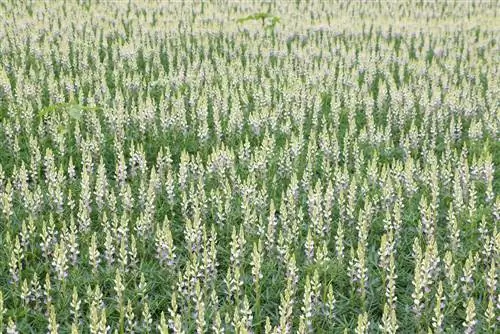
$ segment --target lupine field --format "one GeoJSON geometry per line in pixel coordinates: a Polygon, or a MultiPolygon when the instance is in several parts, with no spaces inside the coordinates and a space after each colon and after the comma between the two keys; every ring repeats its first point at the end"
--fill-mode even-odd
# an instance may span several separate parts
{"type": "Polygon", "coordinates": [[[0,333],[497,333],[500,329],[500,231],[500,158],[500,3],[496,1],[354,1],[202,2],[130,1],[7,1],[0,1],[0,333]]]}

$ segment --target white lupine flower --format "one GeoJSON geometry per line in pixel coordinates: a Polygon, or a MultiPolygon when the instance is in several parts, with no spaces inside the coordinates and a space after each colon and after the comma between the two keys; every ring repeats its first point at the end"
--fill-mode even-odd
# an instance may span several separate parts
{"type": "Polygon", "coordinates": [[[55,309],[53,305],[51,305],[49,312],[49,317],[48,332],[49,334],[53,334],[58,333],[58,330],[59,326],[57,323],[55,309]]]}
{"type": "Polygon", "coordinates": [[[463,324],[464,329],[464,333],[471,334],[476,332],[475,327],[477,323],[476,316],[475,304],[474,299],[470,298],[469,298],[467,303],[466,310],[466,318],[463,324]]]}
{"type": "Polygon", "coordinates": [[[52,263],[53,269],[59,281],[64,280],[68,275],[68,264],[67,251],[66,246],[63,240],[61,242],[56,244],[55,246],[52,263]]]}
{"type": "Polygon", "coordinates": [[[125,332],[130,333],[134,332],[137,326],[137,322],[135,319],[135,314],[130,300],[127,300],[127,303],[125,317],[126,321],[125,322],[125,332]]]}
{"type": "Polygon", "coordinates": [[[495,332],[500,306],[497,290],[500,206],[495,175],[499,85],[494,2],[461,2],[457,4],[366,2],[328,4],[320,2],[278,2],[263,8],[261,3],[196,3],[128,2],[20,3],[3,3],[0,36],[0,250],[7,286],[0,288],[0,332],[17,333],[30,329],[36,332],[203,332],[274,333],[435,331],[495,332]],[[89,289],[87,304],[79,305],[83,286],[89,289]],[[379,320],[372,311],[373,301],[380,301],[379,320]],[[46,320],[41,328],[27,316],[46,320]]]}
{"type": "Polygon", "coordinates": [[[92,234],[91,240],[89,248],[89,264],[91,265],[93,273],[97,272],[100,261],[100,255],[99,251],[97,247],[97,244],[96,233],[92,234]]]}
{"type": "Polygon", "coordinates": [[[432,326],[436,332],[440,333],[443,332],[443,327],[442,329],[443,321],[444,317],[443,310],[445,306],[445,301],[446,299],[444,295],[443,297],[443,285],[441,281],[440,280],[435,297],[435,300],[434,315],[432,318],[432,326]]]}
{"type": "Polygon", "coordinates": [[[19,333],[17,329],[17,327],[15,323],[12,318],[9,317],[7,323],[6,333],[9,334],[17,334],[19,333]]]}
{"type": "Polygon", "coordinates": [[[306,241],[304,247],[305,251],[306,261],[311,262],[313,261],[314,255],[314,241],[312,237],[311,232],[312,231],[308,230],[306,241]]]}

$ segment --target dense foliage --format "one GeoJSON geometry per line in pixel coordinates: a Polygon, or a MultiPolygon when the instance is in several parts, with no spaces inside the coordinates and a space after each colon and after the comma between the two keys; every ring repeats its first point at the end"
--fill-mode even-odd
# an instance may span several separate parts
{"type": "Polygon", "coordinates": [[[322,2],[316,1],[173,3],[161,1],[10,1],[0,1],[0,322],[0,333],[396,333],[498,333],[500,306],[498,283],[500,255],[500,206],[498,165],[500,161],[499,6],[497,1],[322,2]]]}

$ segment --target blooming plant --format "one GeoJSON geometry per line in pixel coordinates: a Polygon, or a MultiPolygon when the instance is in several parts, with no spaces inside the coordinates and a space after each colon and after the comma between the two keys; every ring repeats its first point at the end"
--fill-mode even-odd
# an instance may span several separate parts
{"type": "Polygon", "coordinates": [[[500,162],[499,7],[497,1],[345,2],[301,1],[250,2],[82,1],[0,1],[0,333],[499,333],[500,310],[498,282],[500,255],[500,180],[496,165],[500,162]]]}

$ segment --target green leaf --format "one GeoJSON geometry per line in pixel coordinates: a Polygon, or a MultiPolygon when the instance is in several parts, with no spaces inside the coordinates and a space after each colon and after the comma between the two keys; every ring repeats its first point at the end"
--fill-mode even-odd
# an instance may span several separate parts
{"type": "Polygon", "coordinates": [[[62,125],[59,125],[57,129],[59,134],[61,135],[65,135],[67,133],[67,129],[66,126],[62,125]]]}
{"type": "Polygon", "coordinates": [[[69,107],[68,112],[70,117],[76,120],[81,120],[82,114],[82,108],[78,105],[73,105],[69,107]]]}
{"type": "Polygon", "coordinates": [[[243,23],[247,21],[254,20],[261,20],[264,25],[264,20],[268,19],[272,19],[270,24],[273,28],[276,24],[276,23],[280,22],[280,18],[277,16],[275,16],[265,12],[260,12],[240,18],[235,21],[238,23],[243,23]]]}
{"type": "Polygon", "coordinates": [[[66,103],[60,103],[56,104],[47,106],[40,110],[40,111],[38,114],[39,117],[42,118],[47,115],[54,112],[59,111],[63,108],[69,104],[66,103]]]}

